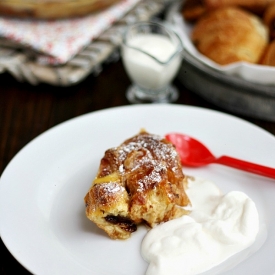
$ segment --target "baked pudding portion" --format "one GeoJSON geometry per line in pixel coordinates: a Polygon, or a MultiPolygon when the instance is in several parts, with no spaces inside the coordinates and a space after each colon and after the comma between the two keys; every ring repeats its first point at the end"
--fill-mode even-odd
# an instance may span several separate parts
{"type": "Polygon", "coordinates": [[[137,225],[143,222],[152,227],[162,222],[168,221],[188,213],[181,206],[186,206],[190,203],[185,191],[185,187],[187,183],[186,179],[183,173],[179,157],[172,143],[161,137],[156,135],[150,134],[145,131],[141,131],[140,133],[126,140],[120,146],[106,150],[104,157],[101,160],[97,175],[84,199],[86,206],[86,216],[100,228],[104,230],[112,239],[125,239],[129,238],[132,232],[136,231],[137,225]]]}

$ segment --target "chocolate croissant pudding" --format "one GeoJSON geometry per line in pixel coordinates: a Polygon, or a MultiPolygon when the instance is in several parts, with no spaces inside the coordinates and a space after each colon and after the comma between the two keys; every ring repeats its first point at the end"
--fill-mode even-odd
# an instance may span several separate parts
{"type": "Polygon", "coordinates": [[[86,207],[86,216],[100,228],[104,230],[112,239],[126,239],[130,237],[132,232],[137,231],[137,224],[144,223],[151,227],[163,222],[171,220],[188,213],[182,207],[190,203],[185,191],[186,183],[186,179],[183,173],[179,157],[172,143],[161,137],[156,135],[150,134],[145,131],[141,131],[140,133],[126,140],[120,145],[114,148],[108,149],[101,160],[97,174],[89,190],[84,199],[86,207]]]}

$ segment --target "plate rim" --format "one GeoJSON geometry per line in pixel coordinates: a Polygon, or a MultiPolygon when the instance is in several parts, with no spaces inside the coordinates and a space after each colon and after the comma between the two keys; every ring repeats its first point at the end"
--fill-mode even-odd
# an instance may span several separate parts
{"type": "MultiPolygon", "coordinates": [[[[275,136],[266,130],[254,124],[236,116],[218,111],[202,107],[185,105],[177,104],[162,104],[154,105],[140,104],[135,105],[128,105],[108,108],[95,111],[84,114],[67,120],[56,125],[52,127],[40,134],[29,142],[15,154],[4,170],[0,178],[0,197],[2,197],[3,184],[2,184],[5,180],[5,176],[7,172],[12,166],[15,160],[29,148],[34,143],[39,139],[46,136],[50,133],[55,133],[56,129],[59,129],[66,125],[69,126],[72,124],[77,123],[83,119],[89,119],[90,116],[95,116],[101,113],[106,113],[112,111],[134,109],[140,108],[155,109],[161,109],[166,108],[187,110],[191,110],[195,112],[211,113],[213,115],[223,116],[234,120],[239,121],[266,135],[266,137],[271,139],[275,142],[275,136]]],[[[25,266],[24,262],[22,262],[18,256],[14,254],[6,241],[5,236],[2,236],[2,225],[0,220],[0,233],[2,240],[4,244],[16,260],[29,271],[32,272],[29,267],[25,266]]]]}

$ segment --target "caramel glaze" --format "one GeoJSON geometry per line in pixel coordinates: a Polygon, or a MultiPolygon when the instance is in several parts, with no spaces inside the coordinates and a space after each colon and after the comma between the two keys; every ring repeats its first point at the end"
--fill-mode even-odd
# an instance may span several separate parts
{"type": "Polygon", "coordinates": [[[107,150],[101,161],[98,177],[102,177],[113,173],[117,171],[120,171],[124,184],[131,199],[139,204],[144,204],[147,193],[158,186],[163,186],[170,195],[170,199],[178,205],[185,206],[189,202],[181,184],[184,178],[182,167],[174,146],[164,138],[162,139],[157,136],[151,135],[145,132],[141,132],[139,135],[127,140],[118,148],[114,148],[107,150]]]}
{"type": "MultiPolygon", "coordinates": [[[[104,219],[109,223],[114,224],[123,230],[132,232],[136,230],[136,224],[143,222],[152,227],[161,222],[164,222],[183,215],[186,211],[177,206],[185,206],[189,204],[189,200],[184,190],[185,184],[185,179],[179,157],[173,145],[167,140],[155,135],[142,131],[137,135],[127,140],[119,146],[106,151],[104,156],[101,160],[96,180],[116,173],[119,179],[115,182],[93,184],[85,198],[86,206],[86,213],[89,218],[96,213],[100,209],[104,219]],[[120,208],[123,203],[127,203],[127,213],[122,211],[118,212],[112,208],[115,207],[120,208]]],[[[104,229],[103,225],[98,226],[104,229]]]]}

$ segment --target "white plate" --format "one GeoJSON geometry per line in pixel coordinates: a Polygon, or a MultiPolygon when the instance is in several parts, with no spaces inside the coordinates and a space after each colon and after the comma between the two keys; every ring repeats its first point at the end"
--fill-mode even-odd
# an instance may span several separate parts
{"type": "Polygon", "coordinates": [[[267,66],[247,63],[248,62],[238,62],[227,65],[220,65],[203,55],[198,51],[192,42],[190,38],[190,34],[193,28],[193,25],[185,21],[183,17],[179,11],[181,5],[183,1],[179,1],[171,7],[167,16],[167,21],[169,21],[173,26],[178,33],[183,43],[185,50],[192,56],[204,64],[211,68],[228,75],[236,75],[245,80],[260,84],[267,85],[275,85],[275,67],[271,66],[267,66]]]}
{"type": "MultiPolygon", "coordinates": [[[[0,233],[5,244],[17,260],[34,274],[99,275],[140,275],[145,273],[147,265],[140,255],[140,245],[146,229],[141,225],[128,241],[115,241],[108,238],[105,234],[86,218],[83,198],[88,190],[98,168],[99,162],[106,149],[118,145],[127,138],[139,132],[140,128],[146,128],[149,132],[162,135],[169,132],[179,131],[194,136],[206,143],[216,155],[225,154],[270,166],[275,164],[275,137],[255,126],[237,118],[214,111],[199,108],[165,104],[163,105],[137,105],[103,110],[78,117],[61,124],[47,131],[32,141],[17,154],[7,167],[1,178],[0,187],[0,233]]],[[[183,170],[188,174],[202,177],[212,180],[225,192],[232,190],[240,190],[246,192],[257,204],[262,224],[266,224],[268,236],[264,245],[249,258],[228,272],[228,274],[252,274],[270,275],[275,273],[274,257],[275,253],[275,181],[273,180],[217,165],[209,165],[208,167],[183,170]]]]}

